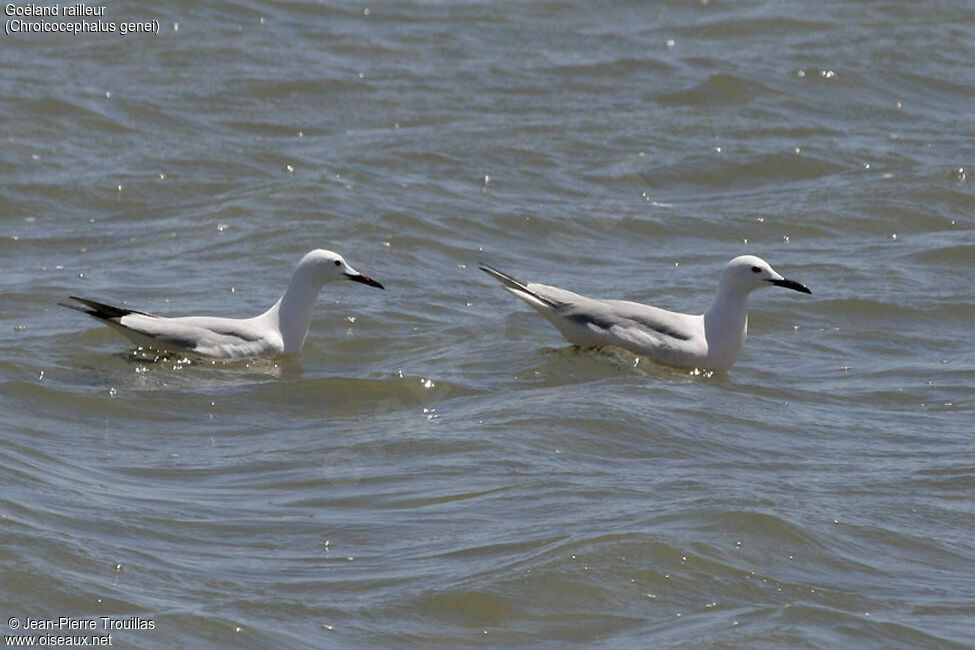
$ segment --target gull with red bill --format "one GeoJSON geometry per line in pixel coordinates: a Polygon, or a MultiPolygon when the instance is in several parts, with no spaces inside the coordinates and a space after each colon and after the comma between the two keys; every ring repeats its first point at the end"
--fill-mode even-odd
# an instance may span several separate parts
{"type": "Polygon", "coordinates": [[[747,329],[747,299],[752,291],[763,287],[778,286],[809,294],[813,293],[807,287],[778,273],[763,259],[749,254],[731,259],[721,274],[717,292],[708,311],[698,315],[678,313],[629,301],[591,299],[566,290],[542,284],[525,282],[486,265],[481,265],[481,269],[502,283],[505,289],[528,303],[553,324],[569,342],[584,348],[616,346],[666,365],[722,371],[730,369],[737,359],[745,342],[747,329]]]}
{"type": "Polygon", "coordinates": [[[296,354],[301,351],[311,323],[315,303],[323,284],[333,280],[349,280],[382,289],[382,284],[352,268],[340,254],[318,248],[308,253],[298,262],[284,295],[267,312],[253,318],[239,319],[204,316],[176,317],[168,318],[130,309],[116,307],[84,298],[70,297],[80,305],[62,305],[87,314],[118,331],[137,344],[160,350],[187,352],[213,358],[236,358],[296,354]]]}

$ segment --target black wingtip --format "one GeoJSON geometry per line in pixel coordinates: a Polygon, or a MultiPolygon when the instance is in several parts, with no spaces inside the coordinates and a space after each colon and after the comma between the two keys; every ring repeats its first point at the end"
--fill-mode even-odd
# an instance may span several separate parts
{"type": "Polygon", "coordinates": [[[84,313],[89,313],[89,309],[81,307],[77,305],[70,304],[66,302],[60,302],[56,303],[60,306],[67,308],[84,313]]]}
{"type": "Polygon", "coordinates": [[[486,263],[479,263],[479,269],[505,284],[511,284],[521,285],[516,287],[523,290],[527,288],[528,283],[516,277],[502,271],[486,263]]]}
{"type": "Polygon", "coordinates": [[[80,303],[84,307],[65,303],[58,303],[59,305],[73,309],[89,315],[96,318],[104,320],[118,319],[130,314],[137,314],[151,316],[151,314],[135,310],[117,307],[96,301],[75,296],[69,296],[69,299],[80,303]]]}
{"type": "Polygon", "coordinates": [[[526,294],[531,296],[537,300],[554,308],[559,304],[548,298],[543,297],[528,287],[528,283],[486,264],[479,264],[481,270],[487,273],[499,281],[507,290],[515,292],[519,294],[526,294]]]}

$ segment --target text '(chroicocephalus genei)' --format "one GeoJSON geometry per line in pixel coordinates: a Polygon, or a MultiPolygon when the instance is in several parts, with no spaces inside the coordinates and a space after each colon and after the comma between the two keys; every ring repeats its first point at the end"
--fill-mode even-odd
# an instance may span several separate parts
{"type": "Polygon", "coordinates": [[[737,359],[746,339],[747,325],[747,298],[753,290],[774,285],[812,294],[806,286],[785,278],[760,257],[746,255],[733,258],[722,272],[714,301],[706,313],[699,315],[677,313],[629,301],[591,299],[559,288],[536,283],[526,283],[489,266],[481,264],[481,269],[501,282],[505,289],[527,302],[550,321],[570,343],[583,347],[615,346],[668,365],[722,371],[730,369],[737,359]]]}
{"type": "Polygon", "coordinates": [[[382,289],[383,285],[370,277],[354,270],[339,254],[318,248],[306,254],[297,265],[284,295],[267,311],[254,318],[240,319],[200,316],[166,318],[130,309],[115,307],[87,299],[70,297],[84,306],[61,304],[87,314],[103,322],[138,344],[160,349],[188,351],[208,357],[231,358],[296,354],[301,351],[312,319],[314,306],[321,288],[328,281],[341,279],[354,281],[382,289]]]}

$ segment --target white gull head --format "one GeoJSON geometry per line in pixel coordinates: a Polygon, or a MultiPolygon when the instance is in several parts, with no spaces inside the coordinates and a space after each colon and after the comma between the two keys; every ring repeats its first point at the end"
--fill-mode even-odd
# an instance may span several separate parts
{"type": "Polygon", "coordinates": [[[747,294],[754,290],[774,285],[783,287],[806,293],[811,293],[810,289],[799,283],[785,278],[773,269],[770,264],[761,258],[753,255],[742,255],[731,260],[726,266],[720,277],[718,293],[743,293],[747,294]]]}
{"type": "Polygon", "coordinates": [[[281,352],[288,354],[298,353],[302,348],[309,329],[313,314],[313,309],[319,292],[325,283],[336,280],[350,280],[378,288],[384,289],[383,285],[374,279],[355,270],[337,253],[322,248],[308,252],[298,263],[283,297],[261,317],[275,322],[281,338],[281,352]]]}
{"type": "Polygon", "coordinates": [[[324,249],[317,249],[309,252],[298,262],[295,271],[295,278],[300,274],[311,284],[320,287],[331,280],[352,280],[371,286],[384,289],[383,285],[372,278],[357,271],[350,266],[340,254],[324,249]]]}

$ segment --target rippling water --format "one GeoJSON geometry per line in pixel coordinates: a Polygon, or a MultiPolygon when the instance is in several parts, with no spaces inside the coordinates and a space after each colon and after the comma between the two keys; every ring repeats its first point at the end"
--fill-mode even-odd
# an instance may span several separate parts
{"type": "Polygon", "coordinates": [[[974,9],[967,3],[684,2],[597,4],[582,2],[241,2],[110,3],[104,20],[159,20],[160,35],[3,36],[0,99],[4,120],[0,153],[0,400],[5,418],[0,434],[0,611],[9,617],[147,619],[155,629],[114,632],[121,647],[967,647],[975,630],[973,281],[975,268],[974,9]],[[752,297],[750,340],[732,372],[714,376],[660,367],[625,352],[573,351],[547,323],[477,270],[477,262],[595,296],[632,299],[684,311],[705,310],[725,261],[744,252],[759,254],[815,293],[761,292],[752,297]],[[117,334],[55,304],[69,295],[89,296],[155,312],[255,315],[276,300],[299,256],[315,247],[333,248],[388,286],[386,292],[326,286],[301,360],[190,363],[135,353],[117,334]]]}

